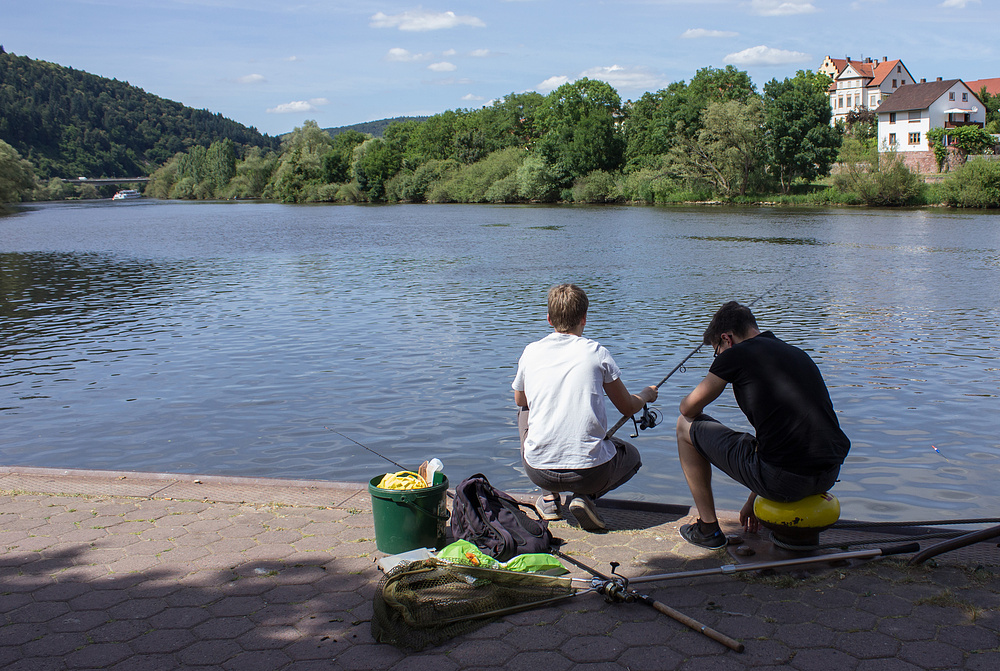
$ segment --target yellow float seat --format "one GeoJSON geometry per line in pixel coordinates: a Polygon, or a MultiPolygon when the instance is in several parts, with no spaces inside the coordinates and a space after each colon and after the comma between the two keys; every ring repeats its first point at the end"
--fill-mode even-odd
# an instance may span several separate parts
{"type": "Polygon", "coordinates": [[[818,544],[818,536],[820,532],[831,527],[838,521],[840,514],[840,504],[836,496],[826,492],[795,501],[786,503],[777,502],[758,496],[754,502],[754,513],[763,526],[771,530],[777,540],[798,545],[818,544]]]}

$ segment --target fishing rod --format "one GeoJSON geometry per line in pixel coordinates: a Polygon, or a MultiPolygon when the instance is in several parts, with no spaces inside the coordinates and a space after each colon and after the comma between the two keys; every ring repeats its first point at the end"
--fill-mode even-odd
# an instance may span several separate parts
{"type": "MultiPolygon", "coordinates": [[[[636,432],[631,437],[637,437],[639,429],[655,428],[660,416],[644,404],[641,418],[636,427],[636,432]]],[[[676,372],[685,370],[684,366],[688,360],[701,350],[706,343],[702,342],[683,358],[659,383],[654,386],[658,389],[670,379],[676,372]]],[[[607,433],[604,439],[610,439],[618,429],[631,419],[635,423],[634,414],[621,417],[615,425],[607,433]]],[[[767,289],[748,303],[746,307],[751,307],[766,295],[778,287],[785,280],[781,280],[767,289]]]]}
{"type": "Polygon", "coordinates": [[[729,575],[741,572],[778,568],[783,568],[825,562],[842,561],[852,559],[865,559],[898,554],[906,554],[918,552],[921,547],[916,542],[894,547],[842,552],[779,560],[742,564],[732,564],[714,568],[694,570],[663,574],[641,576],[630,579],[630,583],[641,583],[675,579],[680,579],[713,575],[729,575]]]}
{"type": "Polygon", "coordinates": [[[407,471],[410,470],[369,447],[338,431],[334,430],[329,427],[323,426],[328,430],[350,441],[392,464],[396,466],[403,471],[407,471]]]}

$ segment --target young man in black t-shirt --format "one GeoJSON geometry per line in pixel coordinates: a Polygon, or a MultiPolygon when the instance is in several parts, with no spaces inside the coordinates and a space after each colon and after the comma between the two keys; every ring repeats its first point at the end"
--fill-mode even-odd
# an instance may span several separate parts
{"type": "Polygon", "coordinates": [[[678,450],[682,468],[699,512],[698,522],[680,527],[683,538],[701,547],[722,548],[727,541],[718,524],[711,482],[712,464],[752,491],[740,514],[740,521],[749,532],[757,531],[760,525],[752,510],[757,495],[785,503],[828,491],[836,481],[851,443],[840,427],[825,383],[815,363],[805,352],[776,338],[770,331],[761,332],[751,311],[733,300],[720,308],[705,333],[704,342],[714,347],[716,357],[705,379],[681,401],[677,430],[678,450]],[[736,432],[703,413],[704,408],[714,401],[731,382],[737,402],[757,434],[736,432]]]}

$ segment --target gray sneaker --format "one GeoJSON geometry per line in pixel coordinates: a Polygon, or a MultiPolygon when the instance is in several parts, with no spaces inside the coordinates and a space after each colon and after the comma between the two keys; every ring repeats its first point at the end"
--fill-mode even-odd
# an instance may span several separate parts
{"type": "Polygon", "coordinates": [[[538,497],[535,503],[535,508],[541,519],[550,521],[562,519],[559,510],[560,497],[557,496],[556,500],[548,501],[545,500],[544,495],[538,497]]]}
{"type": "Polygon", "coordinates": [[[570,510],[574,515],[583,529],[590,531],[606,530],[606,524],[597,512],[596,506],[593,497],[589,495],[579,495],[574,497],[570,504],[570,510]]]}

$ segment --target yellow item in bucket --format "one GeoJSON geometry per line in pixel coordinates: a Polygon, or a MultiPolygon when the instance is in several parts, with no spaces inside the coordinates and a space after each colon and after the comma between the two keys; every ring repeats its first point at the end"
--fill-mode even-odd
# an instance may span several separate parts
{"type": "Polygon", "coordinates": [[[419,474],[408,471],[401,471],[396,473],[386,473],[379,483],[378,488],[393,490],[407,490],[427,488],[428,486],[426,482],[419,474]]]}

